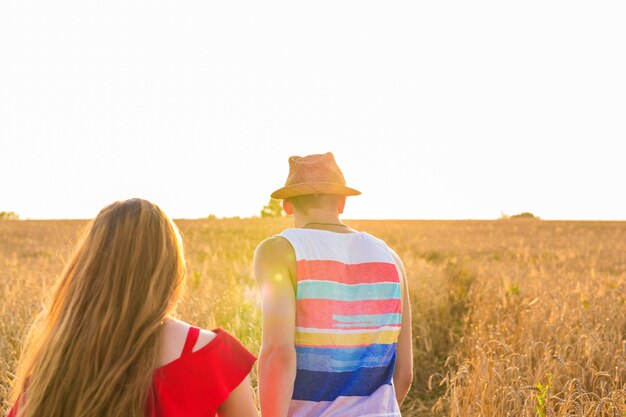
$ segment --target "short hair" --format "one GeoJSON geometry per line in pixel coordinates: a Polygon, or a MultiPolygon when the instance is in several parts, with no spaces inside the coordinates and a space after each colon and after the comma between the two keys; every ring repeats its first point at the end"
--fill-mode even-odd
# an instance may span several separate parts
{"type": "Polygon", "coordinates": [[[288,198],[288,199],[296,210],[305,214],[307,214],[309,209],[314,208],[336,207],[337,204],[342,196],[335,194],[309,194],[288,198]]]}

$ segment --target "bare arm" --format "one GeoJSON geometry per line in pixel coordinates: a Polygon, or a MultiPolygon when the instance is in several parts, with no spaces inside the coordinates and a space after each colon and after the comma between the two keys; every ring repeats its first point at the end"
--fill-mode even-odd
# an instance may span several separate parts
{"type": "Polygon", "coordinates": [[[261,351],[259,357],[259,387],[261,410],[263,417],[286,417],[291,400],[296,372],[296,355],[294,346],[295,326],[295,293],[290,271],[290,263],[295,264],[295,255],[289,242],[281,238],[270,238],[260,244],[255,253],[254,265],[255,275],[261,291],[263,307],[263,330],[261,351]]]}
{"type": "Polygon", "coordinates": [[[412,382],[413,374],[413,363],[411,317],[411,309],[405,269],[400,258],[393,252],[394,260],[400,276],[402,292],[402,314],[401,329],[397,345],[396,363],[393,377],[397,401],[401,405],[409,390],[412,382]]]}
{"type": "Polygon", "coordinates": [[[219,417],[258,417],[258,411],[254,403],[254,394],[252,390],[249,375],[240,384],[240,385],[232,391],[226,401],[223,402],[218,408],[217,413],[219,417]]]}

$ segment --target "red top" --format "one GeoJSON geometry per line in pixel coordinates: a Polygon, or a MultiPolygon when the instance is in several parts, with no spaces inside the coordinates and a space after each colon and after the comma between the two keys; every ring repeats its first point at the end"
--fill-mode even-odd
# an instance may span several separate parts
{"type": "MultiPolygon", "coordinates": [[[[150,394],[146,410],[146,417],[212,417],[216,415],[217,408],[227,399],[229,395],[244,379],[249,373],[256,359],[238,340],[221,328],[213,330],[217,335],[211,342],[194,352],[192,351],[199,334],[199,329],[190,326],[181,357],[155,370],[153,381],[153,390],[150,394]]],[[[14,417],[16,410],[15,406],[7,417],[14,417]]]]}

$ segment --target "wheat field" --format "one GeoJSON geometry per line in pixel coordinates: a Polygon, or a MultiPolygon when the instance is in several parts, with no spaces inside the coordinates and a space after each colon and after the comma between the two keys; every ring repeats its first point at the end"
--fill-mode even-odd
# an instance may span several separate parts
{"type": "MultiPolygon", "coordinates": [[[[346,221],[350,225],[386,240],[404,261],[409,281],[413,318],[415,376],[411,391],[402,408],[404,416],[626,416],[626,222],[558,222],[523,220],[494,221],[346,221]]],[[[252,351],[258,354],[261,328],[260,301],[251,270],[252,251],[260,241],[290,225],[290,219],[177,220],[184,237],[188,268],[187,290],[177,309],[177,317],[206,328],[220,326],[235,334],[252,351]]],[[[39,308],[86,221],[0,221],[0,414],[7,411],[7,396],[22,340],[29,322],[39,308]]]]}

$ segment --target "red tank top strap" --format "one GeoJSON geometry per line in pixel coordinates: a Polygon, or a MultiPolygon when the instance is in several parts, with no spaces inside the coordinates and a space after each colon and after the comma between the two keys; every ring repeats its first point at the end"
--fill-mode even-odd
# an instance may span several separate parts
{"type": "Polygon", "coordinates": [[[191,354],[196,343],[201,329],[193,326],[189,328],[186,340],[183,349],[181,356],[185,356],[191,354]]]}

